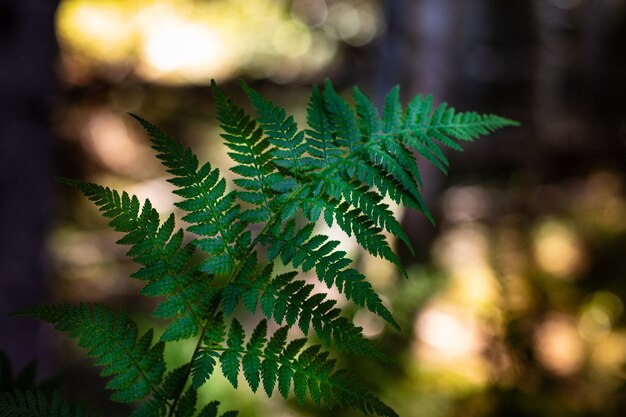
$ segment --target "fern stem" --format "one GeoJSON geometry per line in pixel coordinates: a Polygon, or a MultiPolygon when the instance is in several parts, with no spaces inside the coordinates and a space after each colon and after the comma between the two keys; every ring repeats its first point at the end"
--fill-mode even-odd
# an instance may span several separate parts
{"type": "Polygon", "coordinates": [[[181,385],[180,389],[171,405],[169,410],[168,417],[173,417],[178,403],[183,393],[188,380],[191,373],[193,361],[198,352],[201,348],[202,342],[209,327],[209,325],[213,320],[218,309],[220,304],[216,302],[212,310],[208,315],[207,319],[203,326],[199,336],[198,341],[191,356],[189,363],[185,372],[185,376],[181,385]]]}

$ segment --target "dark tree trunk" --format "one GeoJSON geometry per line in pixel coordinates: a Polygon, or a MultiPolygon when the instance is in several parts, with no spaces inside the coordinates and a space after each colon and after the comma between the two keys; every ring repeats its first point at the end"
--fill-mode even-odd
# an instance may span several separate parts
{"type": "Polygon", "coordinates": [[[58,2],[50,0],[3,0],[0,4],[0,333],[0,349],[4,350],[12,361],[14,368],[19,369],[35,358],[46,371],[47,363],[41,363],[47,348],[38,323],[29,319],[8,317],[9,312],[43,302],[46,295],[45,275],[47,259],[45,247],[45,237],[51,217],[51,154],[52,136],[49,124],[50,106],[56,90],[55,65],[57,50],[54,28],[54,17],[58,2]]]}

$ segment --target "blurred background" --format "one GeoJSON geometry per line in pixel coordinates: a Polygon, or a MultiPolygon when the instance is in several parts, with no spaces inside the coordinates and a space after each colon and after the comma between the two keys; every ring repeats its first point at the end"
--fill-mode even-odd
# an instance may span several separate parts
{"type": "MultiPolygon", "coordinates": [[[[122,189],[151,200],[164,215],[173,210],[173,196],[143,132],[125,113],[138,113],[189,145],[204,159],[226,170],[231,165],[220,139],[208,83],[213,77],[237,102],[248,107],[237,81],[245,80],[284,107],[304,126],[306,104],[311,86],[329,78],[343,93],[356,83],[380,105],[388,89],[400,83],[404,103],[420,91],[460,109],[495,113],[520,121],[523,127],[506,129],[453,155],[448,178],[422,162],[426,199],[438,223],[434,227],[417,212],[397,210],[416,248],[416,256],[394,241],[409,274],[406,280],[389,264],[364,254],[338,231],[332,231],[385,298],[404,331],[387,329],[378,317],[348,308],[358,326],[397,363],[392,367],[360,358],[339,357],[341,362],[404,417],[622,416],[626,408],[626,313],[626,0],[134,0],[1,0],[0,9],[0,348],[7,353],[17,371],[36,358],[39,380],[54,376],[66,397],[102,408],[107,416],[126,415],[128,409],[109,403],[102,380],[74,344],[34,321],[6,317],[14,309],[44,302],[99,302],[130,309],[144,327],[164,325],[144,318],[153,301],[137,297],[140,284],[127,277],[135,269],[93,205],[70,188],[53,182],[53,176],[75,177],[122,189]]],[[[293,404],[252,394],[248,388],[232,389],[217,371],[203,391],[206,400],[219,399],[245,416],[352,416],[356,413],[293,404]]],[[[168,364],[181,364],[194,345],[179,342],[167,351],[168,364]]]]}

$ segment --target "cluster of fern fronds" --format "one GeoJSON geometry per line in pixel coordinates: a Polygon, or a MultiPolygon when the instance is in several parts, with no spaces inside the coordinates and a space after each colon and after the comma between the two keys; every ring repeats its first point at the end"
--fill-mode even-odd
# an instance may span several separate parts
{"type": "MultiPolygon", "coordinates": [[[[219,369],[236,389],[241,375],[254,392],[261,387],[269,397],[277,390],[286,399],[292,391],[298,401],[355,408],[372,415],[396,416],[393,410],[343,370],[338,370],[327,349],[333,345],[339,352],[387,359],[325,292],[317,292],[303,274],[307,272],[329,287],[333,287],[358,307],[368,309],[398,330],[398,325],[374,289],[335,240],[314,230],[318,220],[337,225],[366,251],[403,269],[385,234],[393,235],[410,247],[409,239],[385,201],[416,209],[431,217],[422,200],[422,182],[416,159],[417,152],[445,172],[448,162],[439,145],[461,151],[459,141],[470,141],[514,122],[498,116],[458,113],[444,104],[434,108],[431,97],[417,96],[403,109],[397,86],[387,96],[381,116],[370,100],[356,87],[351,107],[327,81],[323,88],[314,88],[307,109],[308,129],[302,131],[285,111],[245,84],[244,89],[257,115],[251,117],[212,83],[212,88],[222,135],[233,161],[234,185],[229,185],[220,171],[207,163],[201,164],[193,152],[140,117],[132,116],[143,125],[181,200],[175,204],[185,214],[178,225],[173,214],[162,220],[148,199],[142,204],[137,197],[92,183],[63,179],[80,190],[111,220],[110,227],[123,234],[117,243],[131,247],[127,253],[141,268],[131,276],[145,282],[140,294],[161,300],[151,315],[170,322],[156,342],[152,329],[140,335],[137,326],[124,312],[116,313],[104,305],[45,305],[18,312],[51,323],[74,339],[101,368],[113,401],[138,403],[132,416],[217,417],[217,403],[198,404],[198,389],[219,369]],[[165,343],[192,338],[196,341],[195,351],[184,366],[169,370],[163,358],[165,343]],[[249,335],[234,314],[241,303],[251,313],[264,316],[249,335]],[[304,337],[290,340],[288,330],[297,325],[304,337]],[[270,335],[267,329],[279,327],[270,335]]],[[[36,392],[19,392],[0,396],[1,415],[35,415],[46,408],[71,413],[58,397],[48,399],[36,392]]],[[[228,411],[220,416],[234,416],[236,412],[228,411]]]]}

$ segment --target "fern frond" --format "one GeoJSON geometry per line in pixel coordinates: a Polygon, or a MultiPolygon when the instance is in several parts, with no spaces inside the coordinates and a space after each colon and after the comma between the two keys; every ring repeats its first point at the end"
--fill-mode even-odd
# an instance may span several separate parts
{"type": "Polygon", "coordinates": [[[174,178],[167,180],[178,188],[173,192],[184,199],[174,205],[189,213],[182,219],[193,225],[187,229],[203,237],[195,241],[196,246],[209,255],[200,268],[204,272],[211,274],[227,274],[231,273],[237,260],[241,257],[251,243],[250,231],[245,231],[248,223],[240,219],[241,207],[236,202],[236,192],[226,192],[226,182],[217,169],[212,169],[209,163],[200,166],[197,158],[192,152],[153,125],[137,116],[132,115],[147,131],[160,160],[174,178]]]}
{"type": "MultiPolygon", "coordinates": [[[[200,163],[194,153],[145,120],[132,116],[144,127],[181,200],[175,205],[186,213],[187,230],[198,237],[186,244],[183,228],[177,228],[173,214],[162,222],[148,199],[142,206],[136,197],[90,183],[68,180],[94,202],[116,231],[125,234],[117,243],[130,246],[129,254],[141,267],[132,277],[145,281],[142,295],[164,297],[152,315],[172,320],[158,343],[152,345],[152,330],[138,338],[137,326],[123,314],[115,316],[108,308],[64,305],[36,307],[17,314],[36,316],[67,332],[104,368],[101,375],[114,377],[107,384],[117,402],[142,401],[131,417],[217,417],[217,402],[198,406],[198,390],[219,367],[228,381],[237,388],[240,371],[253,392],[262,387],[270,397],[276,387],[286,399],[292,390],[300,404],[309,396],[316,403],[353,407],[371,415],[396,416],[394,411],[341,370],[320,345],[309,345],[305,337],[287,342],[287,330],[297,325],[304,334],[314,333],[326,348],[334,345],[340,351],[387,360],[353,323],[343,316],[336,302],[299,277],[296,270],[313,271],[320,282],[335,288],[358,306],[369,309],[398,330],[398,325],[368,280],[352,266],[352,260],[327,236],[314,233],[314,225],[321,217],[330,226],[336,224],[368,252],[402,267],[390,244],[389,235],[394,236],[411,248],[409,239],[384,199],[422,211],[432,221],[422,198],[423,185],[414,153],[419,153],[445,173],[449,163],[441,146],[461,151],[460,141],[470,141],[514,122],[497,116],[459,113],[444,104],[434,108],[431,97],[418,96],[403,109],[398,86],[390,90],[381,113],[359,88],[353,90],[353,106],[343,99],[328,80],[322,89],[314,88],[307,107],[308,130],[301,131],[291,115],[244,83],[243,88],[257,113],[254,118],[233,102],[212,82],[219,121],[236,176],[232,190],[218,169],[200,163]],[[163,343],[197,336],[196,348],[186,364],[165,374],[163,343]],[[240,302],[251,312],[265,315],[248,339],[236,315],[240,302]],[[272,319],[282,327],[269,337],[267,321],[272,319]],[[274,276],[275,264],[294,269],[274,276]]],[[[26,407],[46,403],[20,394],[26,407]]],[[[229,410],[221,417],[233,417],[237,413],[229,410]]]]}
{"type": "Polygon", "coordinates": [[[317,404],[324,402],[330,406],[337,405],[355,407],[367,413],[383,416],[397,416],[395,412],[352,378],[347,377],[344,370],[335,371],[335,359],[328,359],[329,353],[316,344],[305,348],[306,339],[296,339],[287,343],[287,326],[279,328],[268,340],[267,333],[267,323],[264,319],[256,326],[248,343],[244,345],[244,330],[237,320],[232,320],[227,339],[201,348],[206,351],[221,352],[220,357],[223,373],[233,386],[238,387],[237,378],[239,370],[243,368],[244,377],[254,392],[261,384],[269,397],[277,384],[280,393],[285,399],[289,396],[292,386],[298,402],[302,404],[305,400],[307,392],[317,404]]]}
{"type": "Polygon", "coordinates": [[[175,412],[175,417],[192,417],[194,416],[197,400],[197,392],[194,388],[189,388],[181,398],[177,405],[175,412]]]}
{"type": "Polygon", "coordinates": [[[453,150],[462,151],[462,147],[454,140],[471,141],[504,127],[518,125],[517,122],[491,114],[482,115],[472,112],[456,112],[454,108],[448,107],[445,102],[435,108],[433,104],[433,99],[430,95],[425,97],[418,95],[409,103],[404,114],[402,126],[386,133],[397,136],[403,144],[417,151],[445,173],[449,162],[438,146],[437,142],[453,150]]]}
{"type": "Polygon", "coordinates": [[[154,397],[154,396],[144,401],[136,408],[133,411],[130,415],[130,417],[165,417],[168,411],[166,403],[159,399],[154,397]]]}
{"type": "Polygon", "coordinates": [[[365,141],[373,140],[380,132],[382,128],[380,117],[376,108],[366,95],[357,87],[355,86],[353,90],[353,96],[357,114],[359,119],[358,121],[365,141]]]}
{"type": "Polygon", "coordinates": [[[57,330],[68,333],[69,338],[76,339],[79,346],[87,350],[87,355],[96,359],[95,365],[103,367],[101,376],[113,376],[105,387],[113,391],[111,399],[117,402],[131,402],[142,399],[151,393],[159,394],[159,385],[165,371],[165,365],[163,357],[164,341],[152,345],[153,331],[149,330],[138,339],[138,326],[123,313],[116,315],[107,307],[97,304],[91,308],[84,304],[73,306],[65,304],[45,305],[18,311],[14,315],[34,317],[54,325],[57,330]]]}
{"type": "Polygon", "coordinates": [[[351,161],[352,166],[351,169],[356,171],[355,178],[367,185],[374,186],[383,198],[387,196],[397,204],[417,210],[421,212],[434,224],[434,219],[425,204],[420,194],[415,194],[412,190],[408,189],[394,176],[389,174],[382,165],[372,165],[368,159],[355,156],[351,161]]]}
{"type": "MultiPolygon", "coordinates": [[[[325,218],[329,224],[334,215],[342,230],[350,236],[354,230],[358,242],[362,247],[375,256],[380,256],[399,266],[399,261],[387,243],[378,226],[382,227],[402,240],[410,248],[409,240],[381,201],[388,191],[397,202],[403,202],[397,195],[400,191],[405,199],[410,199],[411,206],[426,212],[421,201],[419,187],[414,187],[407,177],[399,174],[392,178],[388,172],[379,173],[369,159],[363,159],[368,153],[372,159],[377,151],[361,145],[368,142],[378,141],[381,134],[382,125],[377,111],[369,99],[359,90],[355,88],[354,97],[358,119],[348,105],[334,90],[328,81],[324,90],[325,109],[315,102],[317,98],[313,95],[309,104],[310,119],[327,117],[333,120],[329,137],[335,138],[335,142],[343,145],[347,149],[347,153],[342,159],[335,159],[332,165],[326,164],[323,170],[313,177],[310,186],[312,196],[323,196],[332,206],[325,210],[325,218]],[[360,163],[365,162],[367,176],[358,170],[360,163]],[[377,186],[377,191],[371,190],[367,196],[360,190],[369,190],[377,186]],[[378,198],[362,198],[377,195],[378,198]],[[358,200],[355,195],[361,196],[358,200]]],[[[375,159],[376,163],[393,164],[384,154],[375,159]]],[[[405,163],[409,167],[413,175],[419,175],[418,170],[405,163]]],[[[412,155],[410,163],[415,164],[412,155]]]]}
{"type": "Polygon", "coordinates": [[[284,109],[276,105],[253,89],[246,84],[242,83],[244,90],[247,94],[256,110],[258,115],[258,121],[269,141],[274,147],[271,151],[275,164],[280,167],[285,169],[290,173],[297,178],[307,169],[302,163],[303,157],[307,151],[306,143],[304,140],[304,132],[299,130],[292,116],[287,117],[284,109]]]}
{"type": "Polygon", "coordinates": [[[210,288],[208,279],[190,268],[190,260],[194,249],[193,245],[183,245],[183,229],[175,230],[174,216],[170,215],[166,221],[160,224],[159,215],[147,199],[142,208],[137,197],[115,191],[96,184],[72,180],[60,179],[65,183],[75,186],[97,205],[104,216],[112,219],[110,223],[114,230],[125,233],[125,236],[118,240],[118,244],[131,246],[128,255],[142,267],[131,276],[147,282],[146,286],[140,291],[143,295],[155,297],[166,296],[153,312],[153,316],[161,318],[175,319],[166,329],[161,339],[167,341],[185,339],[196,336],[215,294],[215,289],[210,288]]]}
{"type": "Polygon", "coordinates": [[[402,106],[400,100],[400,90],[398,85],[395,85],[388,93],[385,99],[383,110],[383,117],[382,124],[383,132],[387,134],[393,134],[400,128],[402,121],[402,114],[403,116],[402,106]]]}
{"type": "Polygon", "coordinates": [[[309,128],[306,132],[306,140],[308,143],[308,152],[310,157],[305,161],[310,165],[319,169],[325,168],[336,163],[338,159],[344,152],[335,142],[330,120],[325,108],[324,98],[317,86],[314,86],[307,108],[307,121],[309,128]]]}
{"type": "Polygon", "coordinates": [[[382,303],[381,299],[364,276],[357,271],[348,267],[352,262],[343,251],[335,251],[340,242],[330,240],[324,235],[312,235],[314,226],[311,222],[301,229],[296,230],[295,223],[292,219],[281,229],[278,225],[272,228],[261,237],[261,242],[268,246],[268,258],[272,260],[279,256],[284,265],[291,264],[296,268],[301,267],[304,272],[314,269],[319,280],[329,287],[335,285],[338,290],[360,307],[365,307],[382,318],[397,329],[400,328],[391,314],[382,303]]]}
{"type": "MultiPolygon", "coordinates": [[[[360,211],[367,219],[371,223],[397,237],[413,252],[413,249],[408,237],[400,224],[387,204],[383,202],[383,198],[376,192],[354,179],[347,179],[343,175],[336,178],[323,177],[319,179],[323,184],[322,195],[326,197],[329,203],[337,202],[342,200],[351,207],[360,211]]],[[[318,219],[309,218],[310,222],[318,219]]],[[[364,216],[357,216],[361,218],[364,216]]]]}
{"type": "Polygon", "coordinates": [[[325,293],[311,294],[314,286],[301,280],[293,280],[298,275],[295,271],[278,275],[272,279],[272,264],[270,264],[252,280],[235,280],[230,285],[239,287],[241,291],[237,294],[242,298],[248,310],[254,313],[259,303],[266,318],[273,318],[279,324],[284,323],[290,328],[297,324],[303,334],[307,335],[312,327],[317,336],[326,346],[330,347],[333,341],[339,351],[372,357],[382,361],[388,361],[387,357],[374,346],[372,342],[362,336],[361,328],[355,326],[344,317],[340,316],[341,310],[335,307],[337,301],[328,299],[325,293]]]}
{"type": "MultiPolygon", "coordinates": [[[[218,409],[219,403],[218,401],[212,401],[203,408],[198,415],[198,417],[217,417],[218,413],[218,409]]],[[[227,411],[220,415],[220,417],[236,417],[239,413],[236,411],[227,411]]]]}
{"type": "Polygon", "coordinates": [[[335,134],[335,140],[338,145],[346,149],[348,153],[353,153],[359,150],[363,142],[354,112],[346,102],[335,91],[329,80],[325,81],[324,96],[327,113],[331,124],[332,129],[335,134]]]}
{"type": "Polygon", "coordinates": [[[244,110],[230,100],[213,81],[211,87],[216,104],[217,118],[224,133],[221,135],[230,151],[229,156],[238,164],[230,170],[242,177],[234,180],[235,184],[246,190],[238,193],[240,199],[257,207],[253,212],[243,212],[242,216],[251,217],[252,223],[260,223],[268,220],[273,210],[273,199],[278,189],[282,189],[283,178],[276,170],[270,150],[270,141],[263,135],[263,131],[256,121],[246,114],[244,110]]]}
{"type": "Polygon", "coordinates": [[[0,417],[94,417],[98,415],[95,412],[86,410],[80,406],[70,405],[55,391],[50,399],[41,391],[25,391],[17,390],[12,392],[0,392],[0,417]]]}

